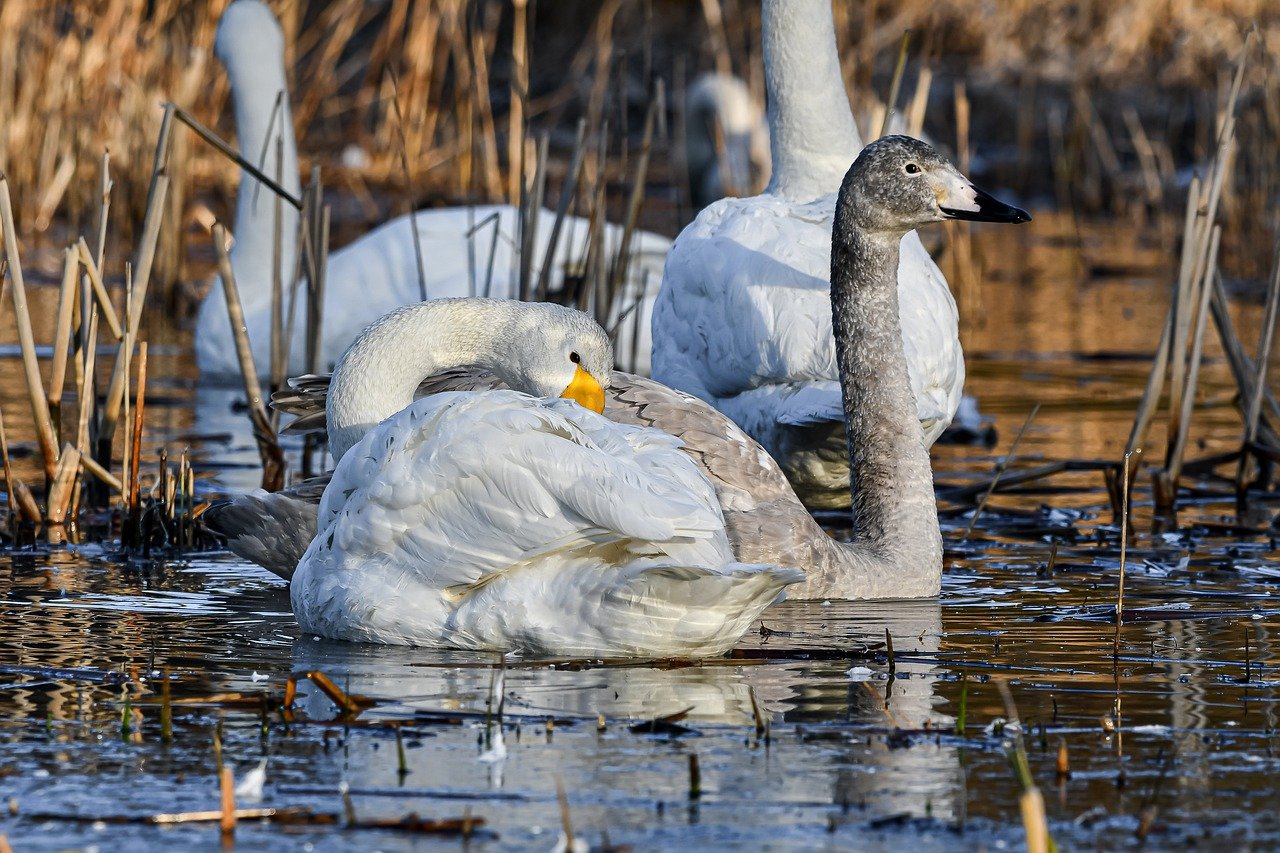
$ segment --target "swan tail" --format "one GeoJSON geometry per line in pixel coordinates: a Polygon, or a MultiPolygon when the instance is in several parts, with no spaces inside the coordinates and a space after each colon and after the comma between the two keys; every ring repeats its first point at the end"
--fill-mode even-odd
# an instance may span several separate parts
{"type": "Polygon", "coordinates": [[[299,562],[315,535],[317,523],[316,503],[288,494],[257,491],[209,507],[200,517],[208,529],[225,539],[229,550],[286,580],[290,580],[299,562]]]}

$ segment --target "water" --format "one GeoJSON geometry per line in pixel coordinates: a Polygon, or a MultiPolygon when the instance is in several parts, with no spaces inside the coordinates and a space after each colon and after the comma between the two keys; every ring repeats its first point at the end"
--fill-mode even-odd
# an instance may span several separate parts
{"type": "MultiPolygon", "coordinates": [[[[1100,471],[1062,473],[993,497],[966,539],[969,516],[943,499],[947,570],[939,602],[792,602],[770,610],[732,658],[699,665],[506,662],[502,761],[482,760],[498,728],[484,726],[496,670],[493,657],[334,643],[299,635],[280,582],[221,553],[181,560],[121,563],[99,545],[5,555],[0,587],[0,796],[11,804],[0,829],[21,850],[221,847],[217,824],[143,825],[109,819],[219,808],[213,739],[220,725],[222,756],[240,776],[267,758],[264,806],[301,806],[342,817],[344,782],[358,820],[471,817],[486,822],[471,837],[244,821],[234,835],[242,848],[551,850],[561,832],[560,783],[576,834],[598,847],[605,838],[638,849],[1016,849],[1024,844],[1016,779],[997,720],[1011,716],[997,686],[1003,679],[1016,706],[1032,776],[1043,794],[1052,832],[1061,848],[1109,849],[1146,846],[1280,847],[1276,797],[1280,611],[1272,596],[1280,573],[1272,536],[1262,528],[1238,531],[1232,503],[1209,495],[1182,512],[1180,529],[1154,535],[1147,475],[1135,493],[1136,544],[1130,548],[1119,659],[1112,658],[1119,551],[1100,471]],[[305,682],[291,723],[258,697],[281,694],[289,673],[317,669],[379,704],[343,723],[331,701],[305,682]],[[158,680],[168,670],[175,704],[172,743],[160,739],[158,680]],[[687,710],[675,731],[643,734],[630,726],[687,710]],[[1060,743],[1066,744],[1072,776],[1059,782],[1055,770],[1060,743]],[[690,756],[698,756],[700,795],[691,797],[690,756]],[[394,725],[400,725],[407,774],[400,774],[394,725]],[[894,642],[893,673],[884,648],[886,628],[894,642]],[[753,698],[768,731],[757,734],[753,698]]],[[[988,478],[1036,401],[1043,405],[1020,445],[1015,468],[1066,458],[1117,459],[1141,388],[1166,305],[1163,268],[1148,256],[1125,276],[1083,275],[1080,261],[1107,233],[1063,249],[1048,219],[1014,245],[1008,228],[980,234],[989,270],[965,329],[972,391],[997,423],[997,448],[945,447],[934,452],[939,488],[988,478]]],[[[154,441],[190,450],[209,474],[208,491],[253,487],[255,453],[234,393],[195,388],[181,335],[169,335],[159,371],[165,395],[150,413],[154,441]]],[[[1194,437],[1195,457],[1239,445],[1227,368],[1211,347],[1194,437]]],[[[0,362],[0,389],[13,401],[16,359],[0,362]]],[[[1235,310],[1238,325],[1252,336],[1259,310],[1246,303],[1235,310]]],[[[10,441],[30,441],[23,419],[11,416],[10,441]]],[[[1154,430],[1148,458],[1159,459],[1165,437],[1154,430]]]]}

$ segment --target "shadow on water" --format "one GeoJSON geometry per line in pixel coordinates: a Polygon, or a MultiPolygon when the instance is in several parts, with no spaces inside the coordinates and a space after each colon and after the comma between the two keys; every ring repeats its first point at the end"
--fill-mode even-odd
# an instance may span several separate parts
{"type": "MultiPolygon", "coordinates": [[[[4,554],[0,581],[0,795],[12,804],[0,827],[19,849],[217,846],[216,824],[156,826],[94,822],[96,818],[217,809],[214,737],[239,776],[266,758],[265,806],[304,806],[344,818],[343,785],[359,818],[484,818],[486,831],[465,842],[475,849],[552,849],[561,828],[556,779],[563,782],[576,833],[598,846],[604,836],[646,850],[697,847],[763,849],[1017,848],[1023,844],[1016,779],[1009,770],[998,720],[1008,715],[995,682],[1009,681],[1035,778],[1044,793],[1052,831],[1061,847],[1280,845],[1280,820],[1273,807],[1277,773],[1280,609],[1272,601],[1279,571],[1271,533],[1236,529],[1233,506],[1205,498],[1186,507],[1177,531],[1153,535],[1148,481],[1139,481],[1119,657],[1112,659],[1119,546],[1100,472],[1084,470],[996,493],[967,538],[968,512],[944,513],[947,570],[939,602],[789,602],[771,609],[731,658],[697,664],[506,660],[501,682],[492,656],[334,643],[299,635],[280,582],[222,553],[178,560],[121,563],[100,545],[4,554]],[[314,686],[304,681],[292,720],[277,709],[289,673],[321,669],[341,688],[379,701],[349,720],[314,686]],[[161,738],[158,683],[171,673],[173,739],[161,738]],[[1070,759],[1069,779],[1055,773],[1061,743],[1070,759]],[[691,755],[697,755],[700,789],[691,791],[691,755]],[[501,684],[503,720],[496,723],[495,681],[501,684]]],[[[1037,255],[1033,232],[1023,274],[989,276],[981,318],[968,330],[969,387],[1000,430],[995,450],[943,446],[934,453],[940,487],[988,478],[1035,401],[1043,406],[1019,450],[1020,463],[1069,458],[1118,459],[1166,306],[1148,279],[1064,280],[1052,255],[1037,255]]],[[[256,486],[256,452],[233,393],[193,387],[190,365],[174,357],[167,374],[173,402],[152,412],[159,441],[189,443],[212,474],[206,489],[232,491],[256,486]]],[[[245,848],[311,844],[314,848],[457,849],[458,837],[245,821],[235,831],[245,848]]],[[[1197,453],[1229,448],[1240,440],[1227,367],[1212,351],[1201,382],[1207,408],[1197,413],[1197,453]]],[[[17,365],[0,361],[0,392],[8,393],[17,365]]],[[[1255,308],[1244,306],[1241,327],[1256,328],[1255,308]]],[[[988,257],[1020,256],[993,242],[988,257]]]]}

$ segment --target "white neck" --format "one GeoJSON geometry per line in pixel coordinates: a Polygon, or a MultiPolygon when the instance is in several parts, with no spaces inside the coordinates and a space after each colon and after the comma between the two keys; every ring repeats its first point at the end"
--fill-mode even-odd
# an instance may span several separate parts
{"type": "Polygon", "coordinates": [[[527,304],[506,300],[464,298],[433,300],[399,308],[365,329],[344,352],[331,378],[326,407],[330,450],[336,461],[378,423],[412,404],[418,385],[428,376],[458,367],[473,366],[487,368],[509,383],[512,345],[528,332],[521,330],[521,323],[533,322],[527,304]]]}
{"type": "Polygon", "coordinates": [[[802,203],[839,190],[843,177],[862,147],[844,86],[835,39],[831,0],[762,0],[763,41],[772,154],[772,173],[767,192],[802,203]]]}
{"type": "MultiPolygon", "coordinates": [[[[240,18],[226,31],[219,32],[219,54],[225,64],[230,81],[239,150],[242,156],[298,198],[301,194],[296,147],[282,53],[274,41],[246,29],[267,24],[278,26],[275,22],[240,18]],[[283,157],[278,162],[278,147],[283,157]]],[[[238,189],[232,260],[246,303],[269,297],[274,247],[276,195],[242,170],[238,189]]],[[[281,280],[286,286],[295,266],[298,212],[291,204],[280,202],[281,255],[281,280]]]]}

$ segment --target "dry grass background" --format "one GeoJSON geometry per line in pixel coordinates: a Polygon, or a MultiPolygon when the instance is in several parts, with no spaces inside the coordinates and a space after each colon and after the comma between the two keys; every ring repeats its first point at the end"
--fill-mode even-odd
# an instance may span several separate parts
{"type": "MultiPolygon", "coordinates": [[[[925,130],[964,157],[972,139],[991,180],[1084,212],[1177,209],[1180,174],[1212,148],[1213,117],[1248,27],[1256,22],[1259,36],[1242,102],[1236,185],[1223,203],[1226,219],[1274,234],[1280,131],[1280,3],[1264,0],[868,0],[836,3],[837,25],[851,90],[862,107],[885,94],[903,29],[914,31],[903,100],[924,71],[932,77],[925,130]],[[958,108],[971,116],[967,138],[956,138],[958,108]]],[[[355,218],[373,221],[387,214],[403,183],[389,72],[398,78],[412,193],[418,200],[503,197],[510,186],[508,124],[515,74],[511,53],[514,12],[525,0],[270,0],[286,31],[294,116],[304,167],[321,163],[326,183],[351,190],[355,218]],[[357,165],[341,156],[353,144],[366,154],[357,165]]],[[[87,228],[98,205],[98,163],[104,150],[111,152],[116,232],[125,239],[142,214],[161,102],[171,99],[231,138],[225,77],[211,52],[216,21],[228,0],[5,0],[0,5],[0,168],[10,177],[22,232],[51,244],[87,228]]],[[[634,143],[654,77],[667,82],[669,113],[681,87],[701,70],[729,66],[760,91],[759,8],[753,0],[547,0],[530,4],[529,96],[520,102],[531,130],[551,130],[553,159],[565,159],[575,119],[586,114],[594,129],[609,121],[615,153],[634,143]]],[[[181,217],[197,193],[223,213],[237,174],[225,160],[183,132],[176,153],[174,217],[181,217]]],[[[1269,261],[1270,239],[1256,256],[1235,249],[1237,269],[1256,275],[1269,261]]],[[[670,215],[656,226],[673,231],[680,215],[670,215]]],[[[649,183],[675,178],[660,168],[649,183]]]]}

